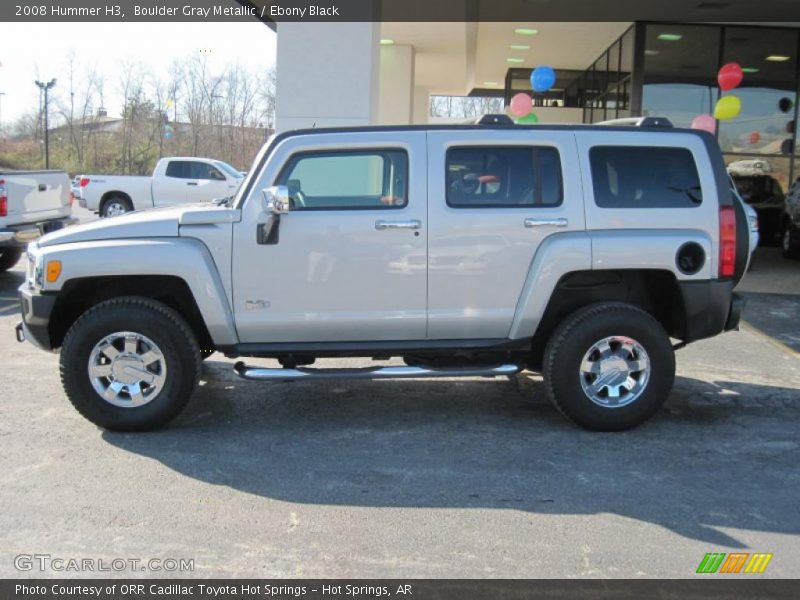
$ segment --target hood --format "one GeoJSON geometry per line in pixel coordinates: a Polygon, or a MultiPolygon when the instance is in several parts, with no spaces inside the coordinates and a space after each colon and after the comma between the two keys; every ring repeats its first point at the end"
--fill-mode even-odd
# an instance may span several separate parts
{"type": "Polygon", "coordinates": [[[60,244],[129,238],[179,237],[180,226],[231,223],[239,220],[240,210],[204,204],[160,208],[143,211],[138,211],[115,217],[107,218],[80,225],[65,228],[45,235],[38,242],[38,247],[46,247],[60,244]]]}

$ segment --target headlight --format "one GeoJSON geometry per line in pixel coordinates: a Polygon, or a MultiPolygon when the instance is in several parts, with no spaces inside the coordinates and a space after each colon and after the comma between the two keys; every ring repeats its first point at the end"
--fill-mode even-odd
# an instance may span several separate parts
{"type": "Polygon", "coordinates": [[[35,260],[34,267],[34,286],[40,289],[43,285],[44,273],[44,259],[42,255],[38,255],[35,260]]]}
{"type": "Polygon", "coordinates": [[[44,277],[44,259],[42,254],[37,251],[36,241],[28,245],[27,254],[28,262],[26,276],[27,285],[29,289],[42,288],[44,277]]]}

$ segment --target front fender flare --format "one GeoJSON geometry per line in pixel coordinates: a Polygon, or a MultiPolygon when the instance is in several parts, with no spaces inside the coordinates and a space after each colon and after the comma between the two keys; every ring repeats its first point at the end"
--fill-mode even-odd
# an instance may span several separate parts
{"type": "Polygon", "coordinates": [[[232,312],[219,274],[208,248],[199,240],[188,238],[150,238],[146,239],[118,239],[82,242],[52,246],[40,249],[46,261],[56,259],[62,262],[61,274],[55,283],[46,283],[42,291],[57,292],[70,280],[108,276],[169,276],[181,278],[189,287],[209,333],[215,345],[230,345],[239,343],[232,312]]]}

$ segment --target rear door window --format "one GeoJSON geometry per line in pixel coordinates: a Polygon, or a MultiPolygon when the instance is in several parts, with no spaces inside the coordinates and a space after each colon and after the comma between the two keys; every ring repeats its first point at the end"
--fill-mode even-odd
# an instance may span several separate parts
{"type": "Polygon", "coordinates": [[[563,190],[560,158],[557,149],[549,147],[458,147],[448,149],[446,157],[447,184],[446,199],[449,206],[456,208],[507,208],[556,206],[562,203],[563,190]]]}
{"type": "Polygon", "coordinates": [[[590,149],[590,160],[595,201],[597,206],[605,208],[691,208],[702,204],[702,191],[697,168],[691,151],[685,148],[620,146],[597,146],[590,149]]]}

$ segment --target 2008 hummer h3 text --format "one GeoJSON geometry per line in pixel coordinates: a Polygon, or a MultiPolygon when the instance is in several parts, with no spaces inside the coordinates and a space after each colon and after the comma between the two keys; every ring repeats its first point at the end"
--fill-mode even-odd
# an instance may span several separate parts
{"type": "Polygon", "coordinates": [[[639,126],[512,126],[495,117],[474,125],[389,127],[293,131],[276,136],[262,150],[238,194],[225,205],[185,206],[129,214],[49,234],[29,247],[27,280],[20,289],[22,317],[16,335],[47,349],[60,349],[61,375],[66,394],[83,415],[104,429],[143,430],[164,425],[184,408],[199,379],[202,359],[215,350],[230,356],[277,358],[280,369],[235,364],[242,378],[278,381],[321,378],[398,378],[511,375],[525,368],[542,372],[549,397],[566,417],[590,429],[617,430],[637,425],[655,413],[668,396],[675,375],[674,347],[736,328],[743,303],[732,290],[748,266],[748,229],[743,209],[733,196],[717,142],[705,132],[672,129],[657,119],[640,120],[639,126]],[[368,366],[357,369],[314,369],[315,358],[345,356],[403,359],[405,366],[368,366]]]}

